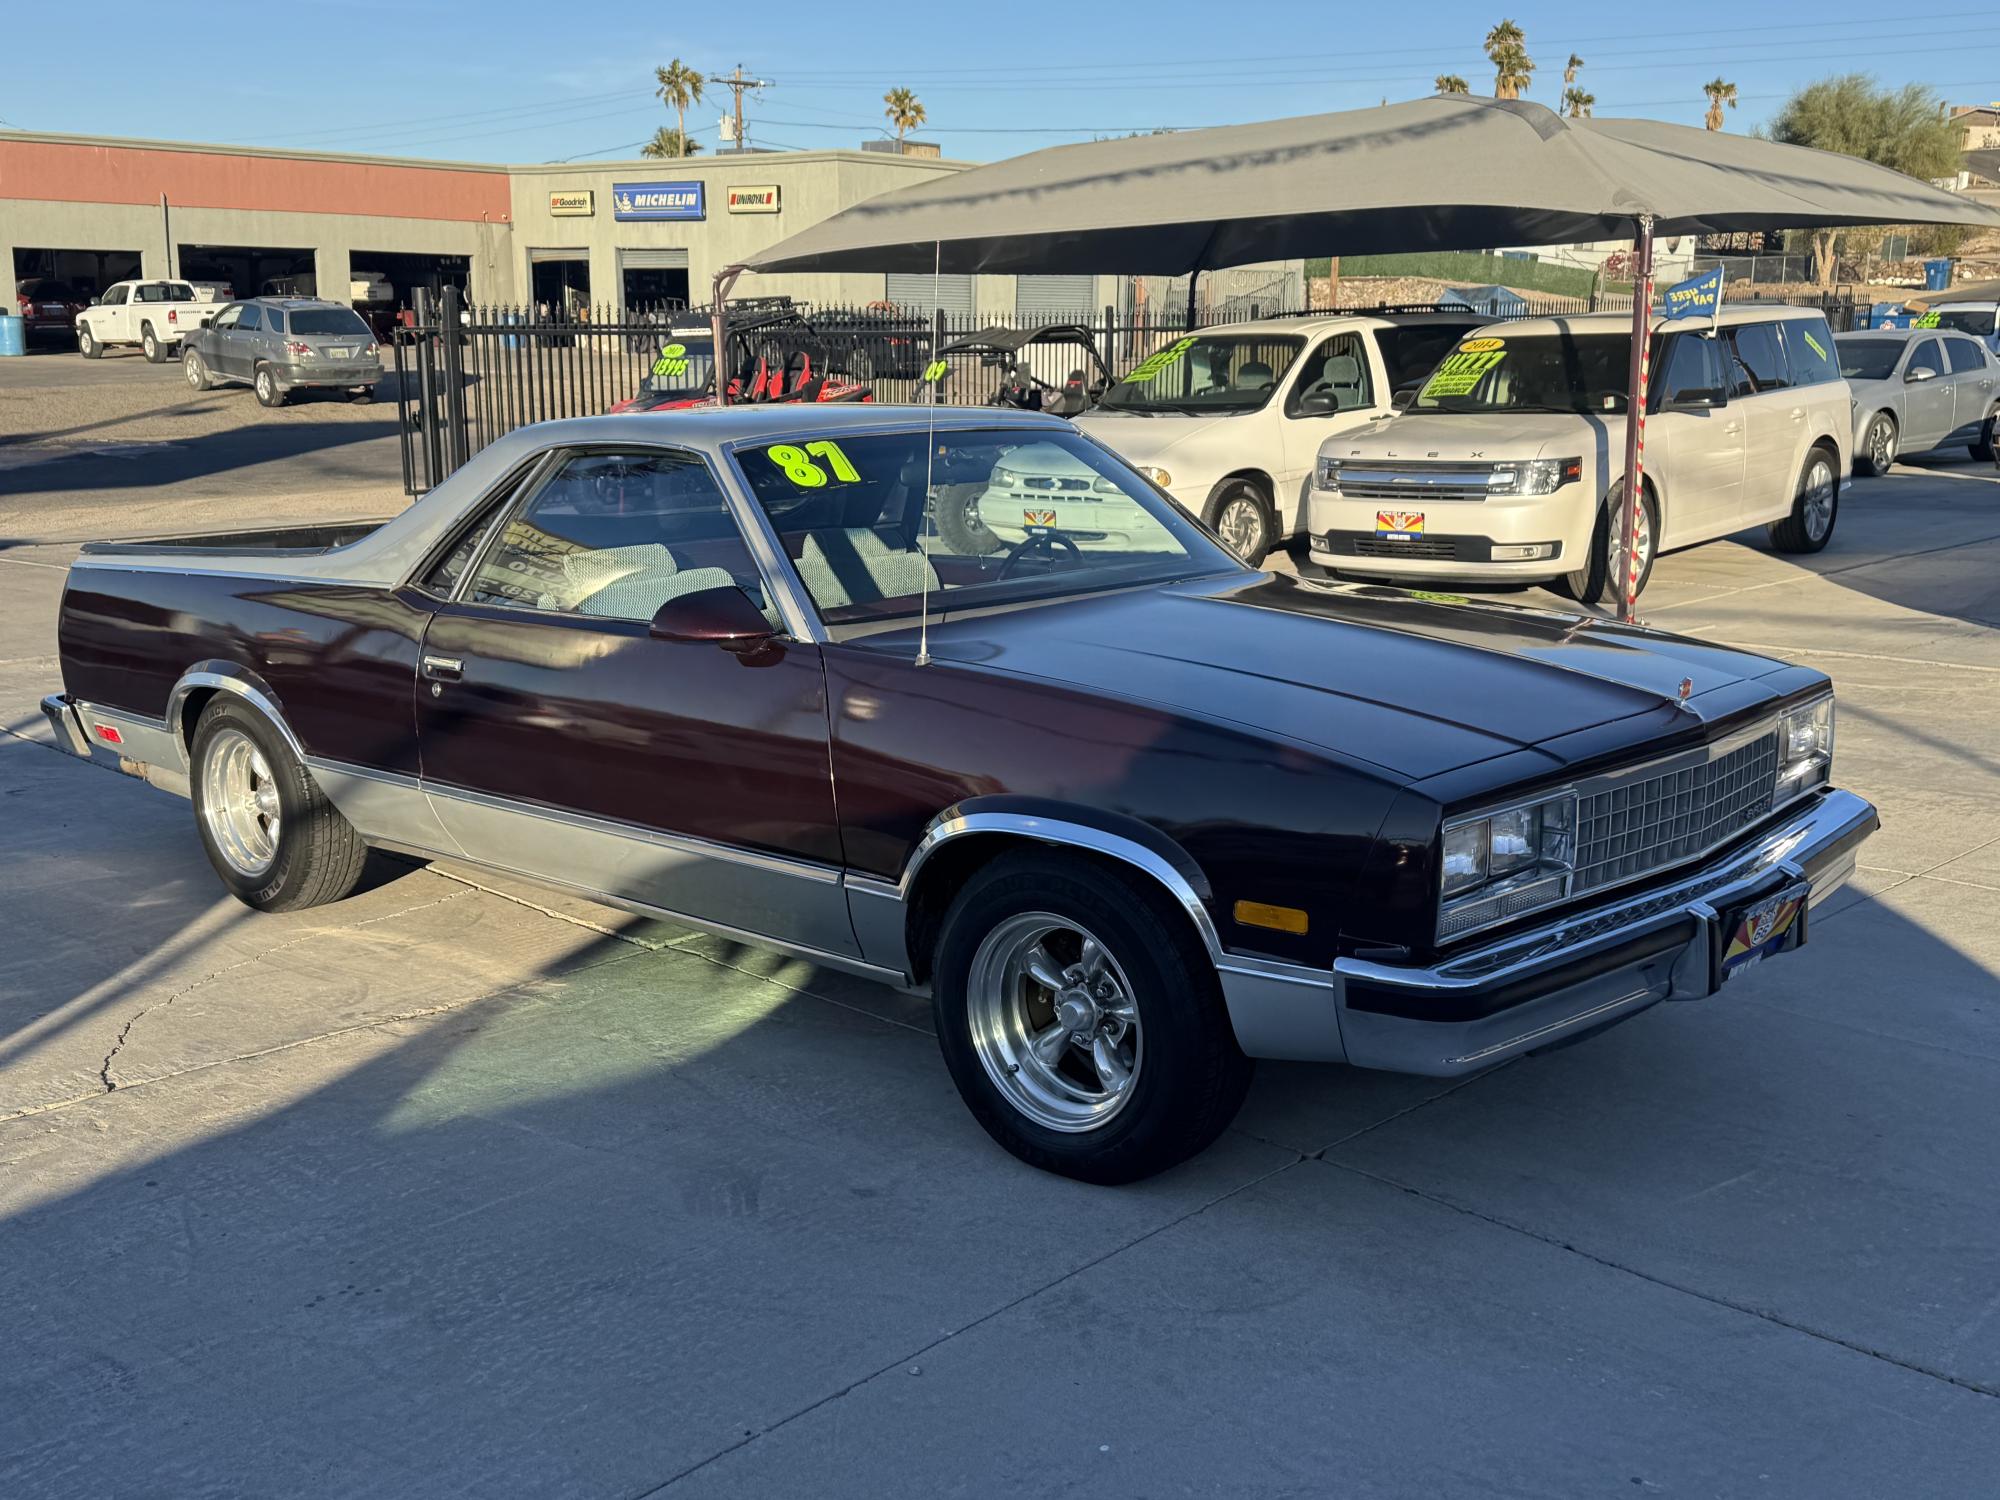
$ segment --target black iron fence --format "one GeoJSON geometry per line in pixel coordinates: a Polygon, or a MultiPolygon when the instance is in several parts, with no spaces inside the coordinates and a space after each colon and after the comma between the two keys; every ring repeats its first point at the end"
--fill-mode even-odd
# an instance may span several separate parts
{"type": "MultiPolygon", "coordinates": [[[[392,340],[404,487],[411,496],[423,494],[491,442],[516,428],[541,421],[606,413],[660,380],[665,351],[678,342],[707,347],[699,313],[676,306],[558,310],[467,305],[448,286],[440,298],[423,300],[392,340]]],[[[1009,358],[951,357],[941,383],[923,379],[942,347],[985,328],[1082,324],[1111,372],[1126,372],[1168,342],[1190,331],[1185,305],[992,316],[871,306],[811,306],[776,300],[730,304],[731,327],[753,329],[760,318],[800,313],[810,332],[772,329],[768,356],[780,370],[804,348],[816,374],[829,373],[868,385],[878,402],[899,403],[934,398],[967,405],[989,402],[1015,362],[1046,387],[1059,388],[1076,372],[1088,381],[1097,374],[1087,351],[1074,342],[1030,344],[1009,358]]],[[[1592,299],[1528,296],[1526,316],[1629,310],[1630,296],[1606,295],[1592,299]]],[[[1196,329],[1301,312],[1241,299],[1196,316],[1196,329]]],[[[1854,328],[1860,305],[1850,298],[1796,295],[1775,299],[1822,308],[1835,332],[1854,328]]],[[[695,367],[691,378],[706,384],[707,368],[695,367]]],[[[1366,307],[1319,310],[1366,313],[1366,307]]],[[[1501,315],[1524,315],[1510,305],[1501,315]]]]}

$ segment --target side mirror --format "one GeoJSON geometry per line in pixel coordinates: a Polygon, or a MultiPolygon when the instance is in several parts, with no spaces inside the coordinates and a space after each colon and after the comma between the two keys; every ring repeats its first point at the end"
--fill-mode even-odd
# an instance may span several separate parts
{"type": "Polygon", "coordinates": [[[1727,405],[1726,393],[1713,389],[1689,389],[1663,404],[1663,410],[1685,412],[1705,412],[1727,405]]]}
{"type": "Polygon", "coordinates": [[[726,584],[681,595],[664,603],[650,622],[650,636],[662,640],[711,643],[740,654],[754,653],[779,633],[740,587],[726,584]]]}
{"type": "Polygon", "coordinates": [[[1933,379],[1937,377],[1937,371],[1928,365],[1918,365],[1910,368],[1906,373],[1905,377],[1906,383],[1914,383],[1933,379]]]}
{"type": "Polygon", "coordinates": [[[1323,416],[1337,414],[1340,409],[1338,397],[1330,390],[1313,390],[1302,394],[1298,403],[1298,415],[1303,416],[1323,416]]]}
{"type": "Polygon", "coordinates": [[[1391,400],[1391,405],[1394,410],[1399,412],[1409,409],[1414,403],[1419,393],[1418,387],[1407,387],[1393,392],[1391,400]]]}

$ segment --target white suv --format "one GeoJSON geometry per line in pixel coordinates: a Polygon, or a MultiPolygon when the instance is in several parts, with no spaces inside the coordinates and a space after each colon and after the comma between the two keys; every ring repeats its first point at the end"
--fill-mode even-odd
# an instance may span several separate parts
{"type": "Polygon", "coordinates": [[[1356,432],[1393,415],[1392,393],[1417,386],[1443,354],[1486,320],[1476,313],[1332,314],[1221,325],[1168,341],[1107,391],[1097,407],[1075,418],[1077,426],[1112,449],[1210,525],[1231,549],[1254,566],[1273,545],[1300,531],[1316,456],[1327,439],[1356,432]]]}
{"type": "MultiPolygon", "coordinates": [[[[1373,431],[1323,445],[1310,506],[1311,558],[1340,574],[1532,582],[1558,580],[1578,601],[1596,603],[1613,593],[1624,561],[1613,496],[1622,487],[1630,333],[1629,314],[1610,313],[1490,324],[1444,359],[1407,411],[1373,431]]],[[[1817,552],[1832,535],[1851,452],[1850,395],[1835,360],[1834,338],[1818,310],[1771,305],[1725,307],[1716,331],[1701,322],[1654,323],[1639,551],[1642,589],[1657,550],[1686,546],[1769,522],[1772,544],[1786,552],[1817,552]]]]}

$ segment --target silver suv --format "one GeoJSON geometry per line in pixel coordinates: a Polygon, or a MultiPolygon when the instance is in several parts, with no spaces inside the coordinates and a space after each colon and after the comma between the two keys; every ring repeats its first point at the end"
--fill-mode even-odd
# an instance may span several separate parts
{"type": "Polygon", "coordinates": [[[251,384],[262,406],[282,406],[294,388],[346,388],[358,399],[369,399],[382,375],[378,346],[371,328],[350,306],[325,300],[296,298],[258,298],[229,304],[206,326],[183,339],[183,367],[188,384],[198,391],[231,382],[251,384]]]}

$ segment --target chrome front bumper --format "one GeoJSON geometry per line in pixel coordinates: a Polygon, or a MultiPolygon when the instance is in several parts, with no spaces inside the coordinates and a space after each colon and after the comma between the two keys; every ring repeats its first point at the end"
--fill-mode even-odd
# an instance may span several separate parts
{"type": "Polygon", "coordinates": [[[1670,886],[1626,898],[1419,968],[1343,957],[1329,973],[1247,960],[1225,960],[1221,977],[1240,1042],[1252,1056],[1345,1061],[1357,1066],[1429,1076],[1458,1076],[1482,1071],[1523,1053],[1565,1043],[1628,1018],[1661,1001],[1702,999],[1715,992],[1713,953],[1723,940],[1722,913],[1804,881],[1810,909],[1841,887],[1853,874],[1858,847],[1880,823],[1873,805],[1849,792],[1828,789],[1738,850],[1704,864],[1670,886]]]}

